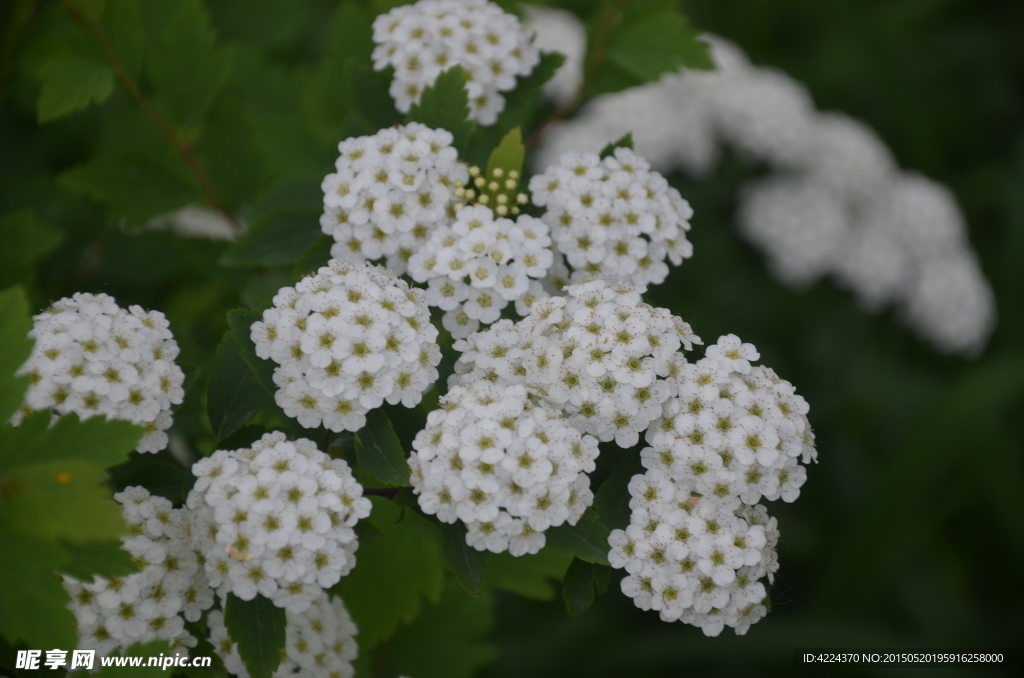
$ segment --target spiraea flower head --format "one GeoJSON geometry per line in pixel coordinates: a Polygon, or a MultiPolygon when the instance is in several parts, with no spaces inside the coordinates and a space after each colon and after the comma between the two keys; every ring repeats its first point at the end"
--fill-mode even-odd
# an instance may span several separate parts
{"type": "Polygon", "coordinates": [[[441,401],[441,407],[430,414],[426,428],[416,436],[410,461],[413,487],[422,510],[446,523],[464,522],[468,530],[467,543],[477,549],[499,553],[507,550],[514,556],[538,552],[545,544],[544,530],[567,522],[574,526],[594,499],[586,472],[593,470],[597,451],[597,440],[574,429],[555,409],[532,397],[525,385],[497,385],[484,379],[453,387],[441,401]]]}
{"type": "Polygon", "coordinates": [[[15,417],[16,422],[28,412],[49,408],[57,416],[73,412],[83,419],[97,415],[128,421],[146,427],[146,433],[136,447],[136,451],[154,453],[166,447],[168,440],[165,432],[172,424],[171,407],[182,402],[184,374],[174,361],[180,351],[163,313],[132,306],[127,310],[120,308],[112,297],[105,294],[76,293],[73,297],[61,299],[35,318],[29,335],[35,342],[32,354],[17,373],[31,379],[23,408],[15,417]]]}
{"type": "MultiPolygon", "coordinates": [[[[358,655],[358,647],[355,637],[358,631],[341,599],[320,591],[302,614],[286,610],[285,645],[280,664],[274,676],[323,676],[333,678],[351,678],[354,674],[352,663],[358,655]]],[[[224,622],[224,613],[216,609],[209,614],[210,641],[229,673],[240,678],[248,678],[249,674],[239,654],[236,642],[230,638],[224,622]]]]}
{"type": "Polygon", "coordinates": [[[187,510],[174,508],[169,500],[151,494],[142,487],[132,486],[115,495],[131,533],[124,538],[122,548],[130,554],[139,569],[137,573],[113,579],[96,578],[92,581],[80,581],[68,576],[63,577],[64,586],[71,598],[70,608],[76,617],[80,648],[95,649],[101,657],[137,643],[166,640],[179,649],[195,646],[196,640],[184,628],[185,621],[198,621],[203,611],[213,606],[214,596],[192,545],[190,519],[187,510]]]}
{"type": "Polygon", "coordinates": [[[542,219],[550,226],[555,247],[574,270],[573,277],[597,276],[627,279],[639,285],[656,284],[664,281],[668,273],[667,259],[676,266],[692,255],[692,246],[686,238],[692,209],[675,188],[670,187],[663,176],[651,170],[648,162],[628,148],[620,147],[602,160],[597,154],[570,151],[562,155],[558,162],[532,178],[529,185],[534,204],[548,208],[542,219]]]}
{"type": "Polygon", "coordinates": [[[417,122],[385,129],[373,135],[346,139],[339,144],[340,155],[336,162],[336,172],[327,175],[322,184],[324,195],[324,213],[321,218],[322,231],[335,239],[331,254],[334,259],[354,263],[384,259],[387,267],[399,275],[405,272],[408,259],[429,239],[433,231],[443,224],[449,224],[454,215],[454,193],[456,185],[465,183],[469,176],[466,166],[458,161],[451,134],[443,130],[433,130],[417,122]]]}
{"type": "Polygon", "coordinates": [[[197,480],[186,501],[192,513],[195,548],[203,556],[205,570],[211,585],[222,596],[232,593],[244,600],[251,600],[258,594],[271,599],[277,606],[300,614],[326,589],[335,584],[354,567],[358,543],[353,527],[370,513],[370,503],[344,460],[332,459],[309,440],[288,441],[282,432],[267,433],[250,447],[231,451],[220,450],[192,466],[197,480]]]}
{"type": "Polygon", "coordinates": [[[482,0],[421,0],[414,4],[399,6],[377,17],[373,25],[373,39],[376,45],[373,55],[375,70],[393,67],[395,76],[389,89],[399,111],[406,112],[419,101],[424,89],[432,85],[440,73],[458,64],[465,72],[471,119],[483,125],[493,125],[506,104],[502,93],[516,88],[516,77],[528,75],[539,61],[539,53],[516,16],[505,12],[496,4],[482,0]]]}
{"type": "Polygon", "coordinates": [[[333,260],[317,272],[302,279],[295,287],[283,287],[274,298],[274,307],[263,312],[263,320],[252,324],[251,333],[259,357],[277,362],[273,377],[278,389],[274,397],[285,412],[309,429],[322,425],[336,432],[343,430],[356,431],[364,426],[366,413],[386,402],[413,407],[421,400],[422,394],[438,377],[439,348],[435,341],[439,331],[431,324],[425,292],[410,286],[387,269],[361,264],[349,264],[333,260]]]}

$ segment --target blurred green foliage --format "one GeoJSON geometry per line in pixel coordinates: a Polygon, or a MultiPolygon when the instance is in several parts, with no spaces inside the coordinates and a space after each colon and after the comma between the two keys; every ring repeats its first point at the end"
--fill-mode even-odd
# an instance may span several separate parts
{"type": "MultiPolygon", "coordinates": [[[[821,456],[796,504],[770,506],[779,520],[781,569],[771,590],[773,612],[743,637],[705,638],[697,628],[662,623],[617,592],[620,574],[596,564],[546,549],[535,557],[467,560],[399,494],[393,502],[377,499],[355,570],[339,587],[362,630],[359,676],[668,676],[743,668],[748,675],[789,675],[792,647],[1012,647],[1024,637],[1024,601],[1023,441],[1024,353],[1024,5],[1014,0],[687,0],[685,21],[672,0],[634,0],[585,96],[638,84],[682,63],[698,66],[707,56],[692,46],[695,30],[709,30],[736,41],[760,65],[775,65],[808,85],[820,109],[840,109],[875,126],[902,164],[952,186],[971,223],[971,239],[996,290],[1001,322],[987,351],[973,363],[939,356],[904,330],[891,312],[866,316],[849,296],[825,282],[798,294],[778,285],[731,227],[736,188],[757,170],[729,157],[709,181],[672,180],[694,206],[694,256],[646,297],[684,317],[707,340],[732,331],[757,345],[767,363],[808,398],[821,456]]],[[[74,291],[100,292],[167,313],[185,363],[199,379],[175,414],[174,433],[201,453],[246,444],[271,427],[297,432],[272,404],[246,330],[252,310],[267,307],[275,291],[326,261],[330,242],[319,235],[320,179],[331,169],[338,140],[402,121],[387,93],[388,75],[371,70],[371,17],[399,3],[388,0],[93,0],[70,3],[12,0],[3,9],[0,114],[0,288],[21,283],[33,312],[74,291]],[[185,238],[146,226],[150,218],[195,202],[221,210],[250,230],[237,244],[185,238]]],[[[24,536],[15,510],[0,523],[0,572],[30,583],[32,599],[0,597],[0,632],[50,646],[67,645],[67,616],[33,622],[30,609],[59,607],[61,593],[46,572],[74,556],[113,576],[125,566],[101,546],[117,530],[97,522],[92,546],[64,544],[59,523],[41,540],[24,536]],[[31,553],[44,573],[17,556],[31,553]]],[[[520,125],[526,137],[553,111],[536,93],[559,59],[547,56],[534,75],[521,81],[494,129],[461,126],[458,142],[465,157],[481,165],[508,131],[520,125]]],[[[622,520],[624,486],[635,460],[609,449],[594,476],[600,519],[552,540],[581,557],[594,535],[622,520]]],[[[192,479],[167,452],[119,465],[109,472],[114,489],[136,483],[181,502],[192,479]]],[[[409,117],[439,123],[452,115],[453,73],[409,117]]],[[[14,297],[2,297],[0,336],[6,350],[25,327],[14,297]]],[[[560,0],[550,3],[578,12],[595,35],[611,2],[560,0]]],[[[396,439],[407,448],[409,426],[392,417],[396,436],[360,443],[387,451],[396,439]]],[[[120,461],[131,446],[120,443],[119,457],[87,459],[87,474],[120,461]]],[[[354,440],[339,435],[334,450],[350,452],[354,440]]],[[[86,490],[67,501],[96,501],[86,490]]]]}

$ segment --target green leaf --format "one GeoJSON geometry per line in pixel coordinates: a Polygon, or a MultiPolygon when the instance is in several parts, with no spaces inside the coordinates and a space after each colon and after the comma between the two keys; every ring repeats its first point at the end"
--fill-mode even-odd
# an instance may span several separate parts
{"type": "Polygon", "coordinates": [[[374,46],[372,39],[372,19],[356,0],[343,0],[338,5],[332,18],[330,28],[324,46],[328,56],[342,61],[350,57],[366,63],[371,63],[371,57],[374,46]]]}
{"type": "Polygon", "coordinates": [[[262,320],[262,312],[250,309],[235,309],[227,313],[227,320],[233,334],[240,348],[240,354],[262,388],[268,395],[273,396],[277,388],[273,381],[273,374],[276,366],[273,361],[260,358],[256,353],[254,344],[251,338],[251,326],[256,322],[262,320]]]}
{"type": "Polygon", "coordinates": [[[468,95],[465,88],[466,82],[465,74],[461,67],[455,66],[441,73],[432,86],[425,88],[418,103],[412,106],[405,118],[405,124],[412,122],[419,122],[431,128],[448,130],[454,137],[453,145],[461,152],[465,150],[468,138],[474,126],[468,119],[470,112],[468,102],[468,95]]]}
{"type": "Polygon", "coordinates": [[[0,421],[7,422],[10,418],[21,406],[30,382],[29,377],[16,377],[15,373],[30,356],[34,342],[27,336],[33,325],[29,317],[29,307],[23,291],[15,286],[0,292],[0,421]]]}
{"type": "Polygon", "coordinates": [[[65,554],[65,559],[58,569],[62,573],[69,575],[85,583],[91,583],[96,576],[108,579],[130,575],[140,570],[129,553],[122,548],[122,542],[118,539],[92,542],[77,543],[61,540],[60,545],[65,554]]]}
{"type": "Polygon", "coordinates": [[[600,158],[604,158],[614,154],[614,149],[621,147],[633,149],[633,141],[631,132],[629,132],[615,142],[611,142],[604,147],[600,153],[600,158]]]}
{"type": "Polygon", "coordinates": [[[319,221],[322,211],[322,193],[319,179],[293,180],[273,187],[257,200],[250,218],[251,229],[241,241],[227,249],[221,258],[221,263],[230,266],[278,266],[291,265],[318,240],[322,233],[319,221]]]}
{"type": "Polygon", "coordinates": [[[317,272],[319,268],[327,265],[331,258],[331,249],[335,242],[334,237],[321,234],[315,243],[302,254],[296,261],[292,268],[292,276],[298,278],[317,272]]]}
{"type": "Polygon", "coordinates": [[[230,69],[230,54],[215,46],[216,39],[201,3],[197,0],[182,0],[170,21],[158,36],[147,56],[147,67],[156,92],[156,100],[159,107],[180,123],[191,125],[199,121],[225,83],[230,69]]]}
{"type": "Polygon", "coordinates": [[[412,510],[401,509],[393,503],[378,497],[370,497],[374,505],[370,520],[384,533],[381,538],[359,549],[357,566],[337,587],[359,631],[360,653],[367,652],[394,634],[402,623],[411,623],[420,612],[424,598],[436,602],[441,594],[443,581],[440,538],[434,525],[412,510]]]}
{"type": "Polygon", "coordinates": [[[47,425],[51,417],[49,411],[42,411],[29,417],[33,422],[30,426],[0,427],[0,469],[31,462],[40,462],[71,458],[87,461],[104,468],[122,463],[145,434],[143,427],[119,420],[108,420],[99,416],[80,421],[77,414],[71,413],[62,416],[51,426],[43,426],[44,421],[47,425]]]}
{"type": "Polygon", "coordinates": [[[110,500],[110,492],[100,485],[106,480],[106,473],[95,465],[76,459],[64,459],[18,467],[0,479],[0,507],[9,527],[44,540],[64,538],[73,542],[110,539],[128,533],[118,505],[110,500]]]}
{"type": "Polygon", "coordinates": [[[488,553],[479,551],[466,543],[466,537],[467,531],[463,523],[460,521],[454,524],[441,524],[442,544],[442,562],[452,571],[458,582],[470,595],[478,596],[482,589],[487,565],[488,553]]]}
{"type": "Polygon", "coordinates": [[[39,69],[42,82],[37,107],[38,122],[48,122],[87,107],[92,103],[101,103],[107,99],[113,90],[113,72],[107,63],[85,56],[66,53],[55,56],[39,69]]]}
{"type": "Polygon", "coordinates": [[[223,440],[246,424],[265,406],[271,401],[271,397],[260,385],[255,375],[246,362],[242,354],[242,346],[233,331],[228,330],[224,334],[216,352],[214,363],[207,386],[207,411],[214,436],[219,440],[223,440]]]}
{"type": "Polygon", "coordinates": [[[192,657],[211,657],[211,666],[191,666],[179,668],[180,673],[189,678],[228,678],[229,674],[224,666],[223,661],[208,638],[208,633],[197,636],[199,640],[195,648],[189,652],[192,657]]]}
{"type": "Polygon", "coordinates": [[[168,164],[140,154],[101,154],[58,175],[57,182],[61,187],[106,206],[108,215],[113,220],[124,219],[135,225],[143,224],[153,217],[201,200],[201,192],[188,175],[172,169],[168,164]]]}
{"type": "Polygon", "coordinates": [[[122,652],[113,654],[126,658],[137,657],[144,658],[141,666],[132,666],[127,664],[123,666],[112,665],[102,668],[97,675],[97,678],[156,678],[167,675],[167,671],[160,665],[148,666],[148,657],[162,657],[170,654],[169,642],[165,640],[155,640],[144,644],[136,643],[126,648],[122,652]]]}
{"type": "Polygon", "coordinates": [[[565,523],[561,526],[549,528],[546,532],[547,545],[565,555],[575,557],[590,563],[609,565],[607,555],[610,549],[608,543],[609,529],[595,518],[593,511],[588,510],[575,526],[565,523]]]}
{"type": "Polygon", "coordinates": [[[63,235],[60,231],[41,223],[36,222],[32,211],[27,209],[7,215],[0,220],[0,240],[5,244],[0,250],[0,289],[19,283],[30,284],[33,279],[35,262],[50,252],[61,242],[63,235]]]}
{"type": "Polygon", "coordinates": [[[406,454],[403,450],[389,418],[379,407],[366,415],[366,424],[356,435],[356,453],[361,469],[377,479],[390,485],[405,486],[410,485],[410,472],[406,454]]]}
{"type": "Polygon", "coordinates": [[[402,117],[395,107],[389,92],[389,87],[393,77],[393,71],[389,68],[381,72],[374,71],[371,64],[349,57],[346,61],[345,68],[353,93],[358,93],[352,102],[356,112],[363,117],[370,127],[375,130],[390,126],[401,121],[402,117]]]}
{"type": "Polygon", "coordinates": [[[523,145],[520,127],[514,127],[503,139],[490,155],[487,165],[487,176],[493,175],[493,169],[501,168],[506,176],[509,172],[514,171],[521,174],[525,153],[525,149],[523,145]]]}
{"type": "Polygon", "coordinates": [[[572,559],[546,547],[536,554],[515,557],[507,552],[493,555],[488,559],[485,582],[490,587],[537,600],[554,600],[557,594],[557,590],[552,582],[561,581],[572,559]]]}
{"type": "Polygon", "coordinates": [[[137,79],[141,70],[145,48],[146,35],[138,3],[134,0],[107,0],[107,7],[103,20],[111,44],[122,66],[129,77],[137,79]]]}
{"type": "Polygon", "coordinates": [[[0,521],[0,597],[0,633],[12,646],[22,641],[31,648],[77,648],[77,635],[75,631],[75,618],[68,608],[69,598],[54,570],[58,568],[66,556],[56,544],[42,542],[12,530],[0,521]]]}
{"type": "Polygon", "coordinates": [[[152,494],[164,497],[177,504],[184,502],[196,479],[188,469],[182,468],[167,450],[154,454],[135,454],[125,463],[109,470],[113,486],[118,490],[131,486],[142,486],[152,494]]]}
{"type": "Polygon", "coordinates": [[[260,595],[249,601],[244,601],[233,594],[229,594],[225,608],[224,621],[230,637],[236,644],[240,656],[252,678],[270,678],[279,666],[285,645],[286,614],[284,609],[278,607],[270,600],[260,595]]]}
{"type": "Polygon", "coordinates": [[[437,604],[426,605],[418,618],[410,625],[401,629],[389,643],[383,657],[382,675],[406,675],[418,678],[469,678],[497,657],[497,649],[488,637],[495,624],[494,604],[490,595],[470,597],[449,579],[442,598],[437,604]]]}
{"type": "Polygon", "coordinates": [[[646,469],[637,461],[630,461],[622,464],[615,468],[603,482],[595,494],[593,506],[603,523],[611,529],[624,529],[629,525],[631,512],[629,505],[631,497],[627,485],[634,475],[643,474],[646,469]]]}
{"type": "Polygon", "coordinates": [[[574,617],[582,615],[592,604],[596,593],[600,594],[606,592],[610,578],[610,568],[606,566],[588,563],[578,559],[573,559],[572,563],[567,570],[562,587],[562,595],[568,614],[574,617]]]}
{"type": "Polygon", "coordinates": [[[607,46],[606,57],[609,61],[644,82],[657,80],[663,73],[677,70],[683,67],[702,69],[712,69],[713,65],[707,44],[699,39],[700,32],[689,26],[685,16],[673,8],[642,15],[633,20],[625,22],[621,28],[612,32],[607,46]]]}

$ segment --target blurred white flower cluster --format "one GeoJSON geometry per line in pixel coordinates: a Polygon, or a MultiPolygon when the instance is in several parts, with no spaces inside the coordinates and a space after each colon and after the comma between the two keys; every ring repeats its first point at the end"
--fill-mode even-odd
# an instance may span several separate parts
{"type": "Polygon", "coordinates": [[[36,341],[31,355],[16,374],[29,376],[31,382],[22,408],[13,419],[18,424],[24,415],[36,410],[49,409],[57,416],[73,412],[83,419],[98,415],[131,422],[146,428],[146,434],[137,445],[136,451],[154,453],[167,447],[168,438],[165,432],[172,424],[171,406],[182,403],[184,374],[174,361],[179,351],[164,314],[158,311],[144,311],[140,306],[131,306],[127,311],[119,307],[113,298],[105,294],[76,293],[73,297],[62,299],[34,318],[34,325],[28,336],[36,341]]]}
{"type": "Polygon", "coordinates": [[[187,510],[174,508],[170,500],[152,495],[142,487],[130,487],[114,495],[130,528],[130,536],[124,538],[122,548],[130,554],[140,571],[123,577],[108,579],[97,577],[92,581],[80,581],[68,576],[63,577],[64,586],[71,598],[70,607],[76,618],[80,649],[95,649],[101,657],[134,644],[160,640],[169,640],[173,652],[184,651],[196,645],[198,640],[185,629],[185,620],[195,622],[214,602],[214,596],[192,545],[190,517],[187,510]]]}
{"type": "MultiPolygon", "coordinates": [[[[714,169],[721,144],[729,144],[745,156],[768,165],[774,174],[745,188],[739,197],[738,222],[741,234],[766,254],[771,271],[784,283],[800,288],[828,276],[852,291],[869,311],[894,304],[915,331],[943,352],[973,356],[983,348],[995,324],[994,296],[967,238],[967,227],[950,189],[914,173],[901,171],[888,148],[869,127],[842,114],[818,112],[804,86],[780,72],[751,65],[736,45],[708,35],[717,70],[670,73],[657,82],[599,97],[586,105],[581,114],[549,131],[536,158],[536,167],[544,167],[572,149],[597,149],[631,131],[636,151],[661,171],[679,170],[699,178],[714,169]]],[[[583,26],[568,13],[532,7],[525,25],[537,35],[537,47],[567,53],[568,60],[547,93],[560,101],[572,96],[581,78],[585,36],[583,26]]]]}
{"type": "Polygon", "coordinates": [[[274,298],[274,307],[263,311],[263,320],[252,324],[251,335],[258,356],[278,363],[273,375],[276,402],[286,413],[308,429],[323,425],[333,431],[357,431],[365,425],[365,414],[385,402],[413,407],[420,401],[422,394],[439,376],[435,368],[441,357],[436,340],[439,331],[431,324],[424,291],[410,286],[387,269],[362,264],[349,264],[334,260],[292,287],[282,288],[274,298]]]}
{"type": "Polygon", "coordinates": [[[373,25],[373,39],[376,45],[373,55],[375,70],[393,67],[395,76],[389,89],[398,110],[404,113],[419,100],[424,89],[432,85],[440,73],[458,64],[465,72],[471,119],[483,125],[492,125],[506,105],[501,92],[515,89],[517,76],[527,76],[539,62],[539,52],[515,15],[504,12],[498,5],[484,0],[421,0],[414,4],[399,6],[376,18],[373,25]]]}

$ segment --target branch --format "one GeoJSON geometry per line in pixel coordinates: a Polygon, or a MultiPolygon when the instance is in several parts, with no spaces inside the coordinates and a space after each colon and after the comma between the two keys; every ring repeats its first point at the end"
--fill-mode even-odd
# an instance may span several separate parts
{"type": "Polygon", "coordinates": [[[615,5],[611,6],[603,17],[586,60],[583,77],[579,86],[573,96],[561,104],[527,139],[524,144],[527,152],[534,150],[539,143],[544,131],[552,124],[570,117],[578,108],[582,102],[585,91],[591,82],[596,71],[603,60],[615,21],[622,13],[631,0],[618,0],[615,5]]]}
{"type": "Polygon", "coordinates": [[[200,187],[209,205],[224,215],[231,225],[236,239],[241,235],[241,228],[225,205],[194,149],[178,132],[170,121],[148,100],[132,77],[126,71],[108,35],[102,25],[91,23],[82,10],[69,0],[61,0],[61,4],[70,15],[88,31],[94,34],[102,46],[117,79],[185,161],[200,187]]]}

